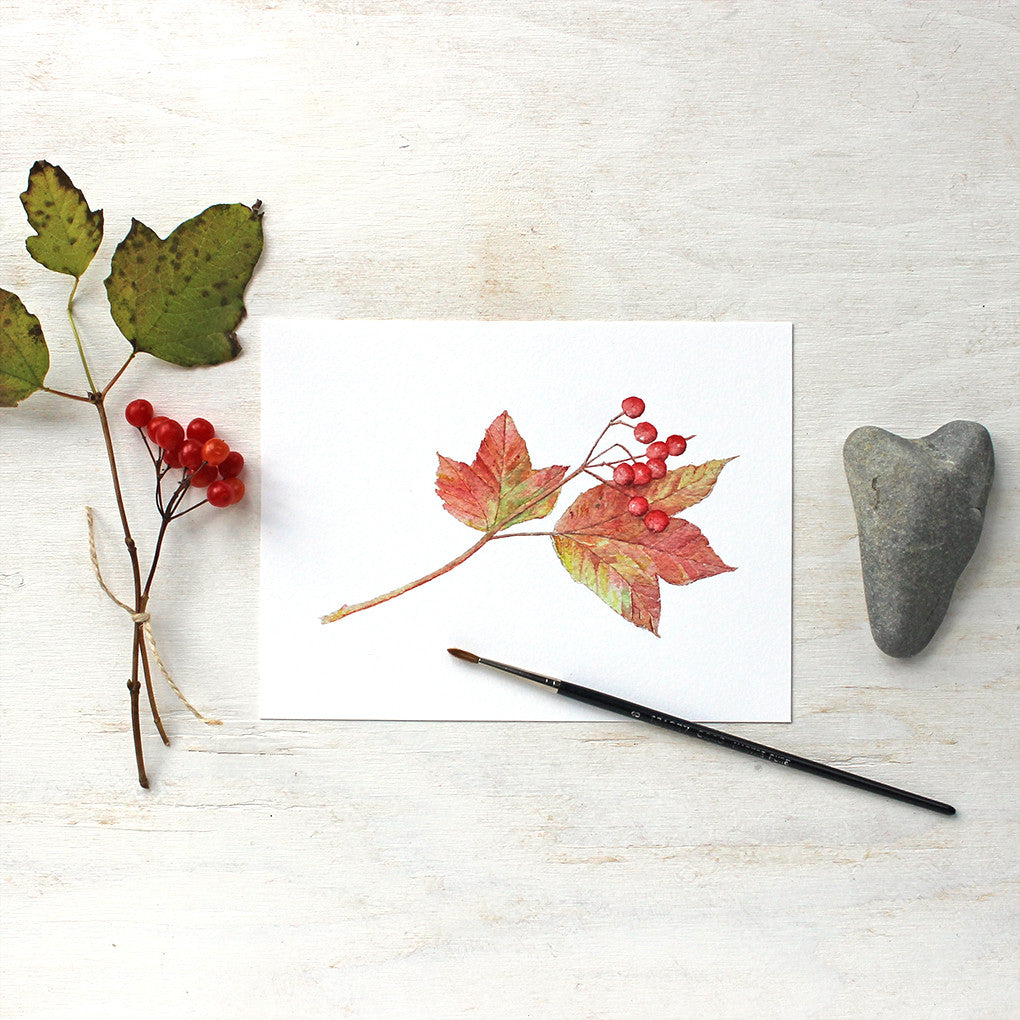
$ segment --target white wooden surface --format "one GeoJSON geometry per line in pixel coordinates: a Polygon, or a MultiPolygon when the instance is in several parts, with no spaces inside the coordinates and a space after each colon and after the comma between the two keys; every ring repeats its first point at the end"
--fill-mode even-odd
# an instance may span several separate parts
{"type": "MultiPolygon", "coordinates": [[[[266,314],[390,317],[793,319],[796,323],[795,724],[745,729],[753,736],[954,802],[961,812],[950,820],[622,723],[599,725],[259,724],[256,703],[257,499],[239,515],[180,528],[154,608],[161,646],[187,692],[226,724],[206,729],[164,696],[175,746],[148,745],[155,789],[134,786],[126,707],[127,621],[98,592],[86,558],[82,505],[96,505],[105,560],[119,584],[125,577],[97,429],[88,408],[39,396],[1,418],[0,455],[3,868],[1,1012],[8,1017],[1007,1017],[1020,1008],[1017,968],[1017,682],[1016,5],[1009,3],[691,3],[204,0],[165,5],[7,0],[2,20],[1,280],[40,315],[56,350],[50,385],[81,387],[62,311],[64,284],[27,259],[19,194],[35,158],[61,164],[106,216],[107,238],[78,308],[102,375],[118,365],[124,349],[105,311],[101,267],[135,215],[162,234],[212,201],[264,200],[268,247],[250,294],[245,356],[229,367],[184,375],[149,361],[124,380],[120,400],[142,393],[183,415],[205,412],[252,452],[258,445],[257,319],[266,314]],[[956,417],[989,427],[999,461],[983,539],[933,645],[913,661],[886,660],[869,638],[840,446],[851,428],[868,422],[918,436],[956,417]]],[[[128,441],[120,446],[139,532],[148,538],[144,464],[128,441]]],[[[354,399],[384,381],[352,379],[354,399]]]]}

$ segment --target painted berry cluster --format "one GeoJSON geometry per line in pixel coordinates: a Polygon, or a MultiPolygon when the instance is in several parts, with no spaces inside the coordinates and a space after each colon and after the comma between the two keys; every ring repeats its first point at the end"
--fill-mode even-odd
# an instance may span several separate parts
{"type": "MultiPolygon", "coordinates": [[[[658,428],[646,420],[633,426],[634,440],[646,446],[644,461],[631,457],[616,464],[613,471],[613,481],[619,486],[640,488],[648,485],[651,481],[663,478],[667,472],[667,458],[682,456],[686,450],[689,437],[676,434],[668,436],[666,440],[658,440],[658,428]]],[[[645,527],[651,532],[660,533],[666,529],[669,523],[669,517],[663,510],[651,510],[647,496],[635,494],[628,502],[627,509],[631,515],[644,519],[645,527]]],[[[645,402],[641,397],[629,396],[622,401],[622,413],[629,418],[639,418],[645,413],[645,402]]]]}
{"type": "Polygon", "coordinates": [[[675,433],[660,441],[657,428],[646,420],[631,426],[630,421],[645,414],[645,400],[635,396],[624,398],[621,411],[608,421],[577,468],[562,465],[533,469],[526,444],[506,411],[490,423],[472,464],[439,455],[436,490],[447,512],[469,527],[484,533],[477,542],[444,566],[380,596],[340,608],[322,618],[323,623],[333,622],[398,597],[439,577],[466,561],[492,540],[544,536],[552,539],[554,550],[567,572],[633,625],[657,634],[661,608],[659,581],[681,586],[734,569],[721,560],[697,526],[676,515],[709,496],[727,460],[710,460],[700,464],[669,467],[666,460],[684,455],[690,438],[675,433]],[[599,483],[576,497],[551,531],[508,530],[527,522],[550,515],[565,485],[584,475],[599,483]],[[646,447],[640,456],[631,449],[635,442],[646,447]]]}

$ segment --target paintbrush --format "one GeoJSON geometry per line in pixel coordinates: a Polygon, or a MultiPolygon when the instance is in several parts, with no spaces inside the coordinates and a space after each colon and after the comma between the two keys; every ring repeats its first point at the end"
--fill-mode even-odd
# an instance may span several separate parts
{"type": "Polygon", "coordinates": [[[455,657],[471,663],[481,664],[553,689],[559,694],[576,701],[738,751],[782,765],[946,815],[956,814],[952,806],[833,767],[736,736],[579,685],[535,673],[450,647],[447,651],[455,657]]]}

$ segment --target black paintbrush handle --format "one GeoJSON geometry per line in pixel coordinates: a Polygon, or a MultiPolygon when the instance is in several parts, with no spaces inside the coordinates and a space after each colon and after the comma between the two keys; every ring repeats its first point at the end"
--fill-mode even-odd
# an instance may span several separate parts
{"type": "Polygon", "coordinates": [[[559,694],[577,701],[700,739],[808,773],[826,778],[946,815],[956,814],[952,806],[839,769],[645,707],[626,700],[565,681],[559,681],[554,685],[559,694]]]}

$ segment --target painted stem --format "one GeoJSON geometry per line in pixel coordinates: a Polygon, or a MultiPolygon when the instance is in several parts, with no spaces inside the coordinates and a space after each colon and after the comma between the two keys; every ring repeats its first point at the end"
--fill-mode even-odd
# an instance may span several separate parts
{"type": "MultiPolygon", "coordinates": [[[[377,597],[355,604],[342,606],[339,610],[321,617],[322,624],[334,622],[356,613],[383,603],[425,584],[445,574],[467,560],[494,538],[513,537],[504,531],[513,525],[514,520],[555,492],[559,492],[564,486],[583,472],[588,472],[593,458],[607,453],[613,446],[597,455],[595,451],[610,428],[622,420],[623,415],[617,415],[603,429],[592,445],[580,466],[561,480],[557,485],[542,491],[518,510],[513,517],[505,521],[497,528],[485,533],[481,539],[463,553],[443,566],[418,579],[377,597]]],[[[518,533],[522,536],[528,534],[550,534],[546,533],[518,533]]]]}
{"type": "Polygon", "coordinates": [[[532,507],[548,498],[551,493],[559,491],[569,482],[587,469],[586,463],[568,475],[554,487],[544,490],[524,505],[507,521],[498,528],[488,532],[477,542],[463,553],[442,567],[416,580],[380,596],[357,604],[342,606],[339,610],[321,617],[321,622],[325,624],[337,621],[355,613],[385,602],[416,588],[448,572],[467,560],[494,538],[509,537],[502,533],[512,525],[515,518],[519,517],[532,507]]]}
{"type": "Polygon", "coordinates": [[[443,566],[416,580],[395,589],[383,595],[352,605],[345,605],[338,610],[321,618],[323,624],[335,622],[355,613],[386,602],[433,580],[455,568],[472,556],[497,535],[496,531],[485,532],[481,539],[463,553],[443,566]]]}

